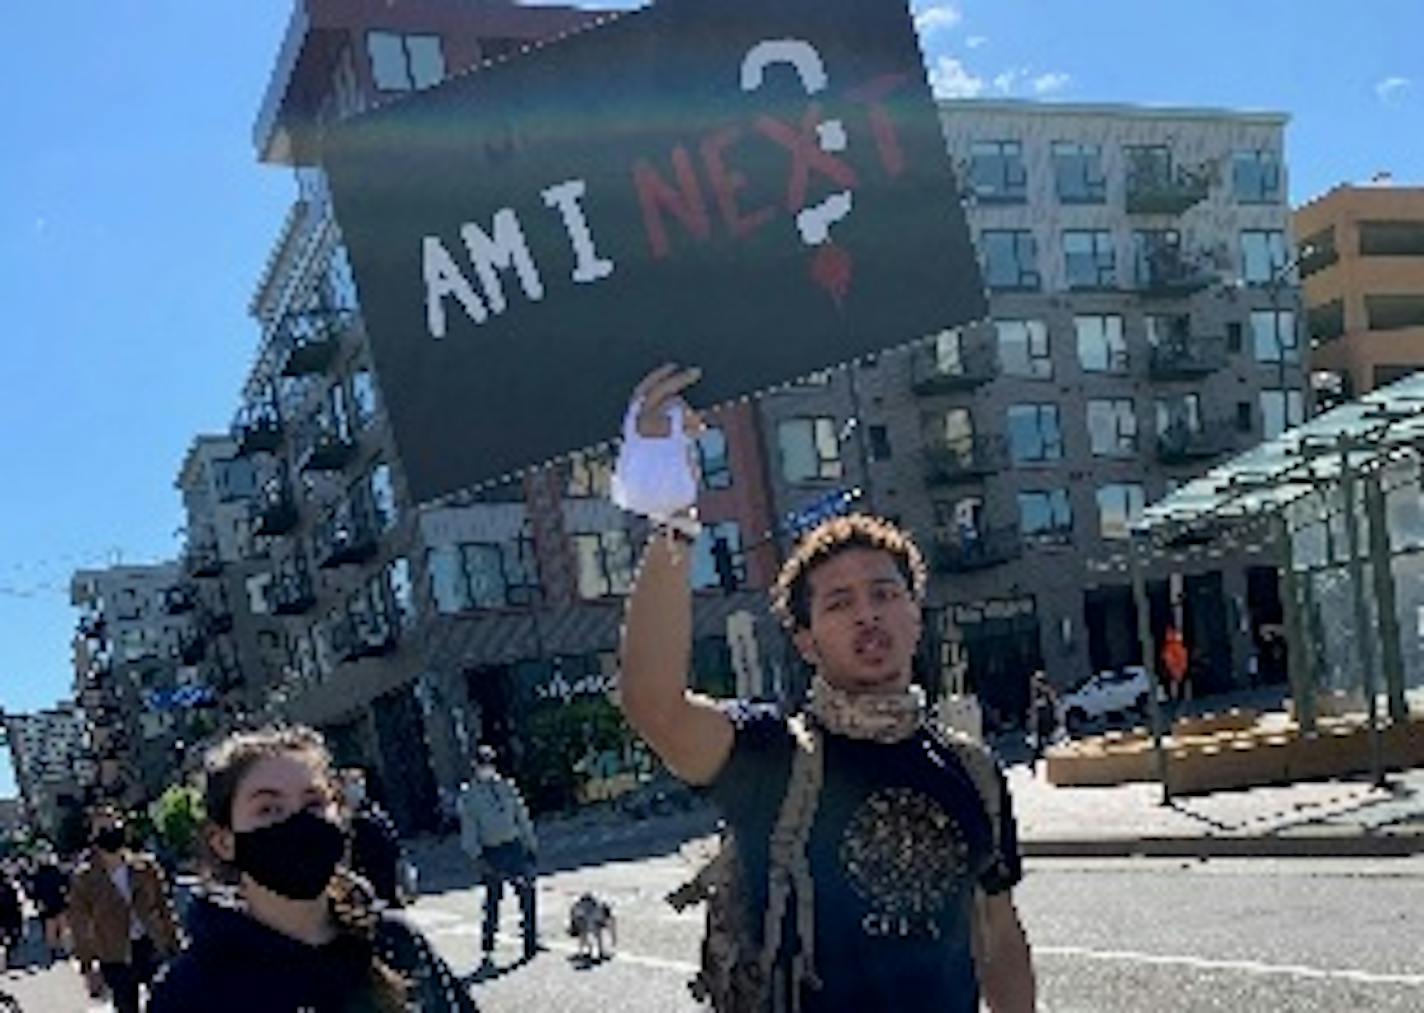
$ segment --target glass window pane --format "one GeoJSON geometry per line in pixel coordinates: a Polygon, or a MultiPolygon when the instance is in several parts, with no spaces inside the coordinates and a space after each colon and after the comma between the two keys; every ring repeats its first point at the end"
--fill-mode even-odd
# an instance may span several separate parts
{"type": "Polygon", "coordinates": [[[722,429],[710,426],[698,439],[697,444],[701,474],[704,489],[717,490],[729,488],[732,483],[732,479],[725,435],[722,429]]]}
{"type": "Polygon", "coordinates": [[[461,554],[470,589],[471,599],[475,608],[499,608],[508,604],[499,546],[486,544],[466,544],[461,547],[461,554]]]}
{"type": "Polygon", "coordinates": [[[1024,321],[996,321],[1000,367],[1006,375],[1036,379],[1051,379],[1053,374],[1047,327],[1043,321],[1028,320],[1024,321]]]}
{"type": "Polygon", "coordinates": [[[634,573],[634,568],[632,547],[627,531],[620,529],[603,532],[602,538],[609,585],[612,594],[627,594],[631,590],[634,573]]]}
{"type": "Polygon", "coordinates": [[[351,378],[351,390],[353,406],[358,427],[363,429],[373,421],[376,413],[376,398],[373,374],[368,370],[361,370],[354,373],[351,378]]]}
{"type": "Polygon", "coordinates": [[[396,609],[399,624],[402,629],[410,629],[413,625],[416,614],[416,608],[411,577],[409,561],[403,556],[392,561],[388,568],[388,579],[392,601],[396,609]]]}
{"type": "Polygon", "coordinates": [[[1074,318],[1080,367],[1087,372],[1125,373],[1129,366],[1122,318],[1118,316],[1080,316],[1074,318]]]}
{"type": "Polygon", "coordinates": [[[440,36],[415,36],[406,36],[405,41],[410,63],[411,78],[416,89],[424,89],[439,83],[445,76],[445,65],[440,36]]]}
{"type": "Polygon", "coordinates": [[[369,32],[367,38],[368,50],[371,61],[373,78],[378,89],[384,91],[407,91],[412,87],[407,72],[406,57],[402,39],[399,35],[383,32],[369,32]]]}
{"type": "Polygon", "coordinates": [[[820,418],[815,421],[817,459],[816,478],[833,479],[841,477],[842,472],[839,447],[839,440],[834,419],[820,418]]]}
{"type": "Polygon", "coordinates": [[[464,573],[458,549],[452,545],[429,549],[426,557],[432,597],[439,612],[443,614],[455,614],[470,608],[470,597],[467,579],[464,573]]]}
{"type": "Polygon", "coordinates": [[[811,420],[805,419],[783,420],[778,427],[778,443],[784,478],[791,483],[808,481],[817,475],[818,468],[811,420]]]}

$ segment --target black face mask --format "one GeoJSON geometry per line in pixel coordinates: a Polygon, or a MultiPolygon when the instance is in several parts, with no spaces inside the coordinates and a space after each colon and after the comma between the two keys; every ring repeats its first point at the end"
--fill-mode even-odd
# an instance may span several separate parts
{"type": "Polygon", "coordinates": [[[122,849],[125,843],[126,837],[123,828],[106,828],[95,833],[93,840],[96,847],[103,851],[113,853],[122,849]]]}
{"type": "Polygon", "coordinates": [[[308,811],[301,811],[276,824],[267,827],[235,834],[235,866],[259,884],[279,895],[294,900],[315,900],[325,890],[345,852],[346,836],[341,827],[308,811]]]}

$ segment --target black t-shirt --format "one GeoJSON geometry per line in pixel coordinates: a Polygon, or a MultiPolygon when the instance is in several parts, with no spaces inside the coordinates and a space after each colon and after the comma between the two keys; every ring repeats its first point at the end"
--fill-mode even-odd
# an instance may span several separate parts
{"type": "MultiPolygon", "coordinates": [[[[824,733],[824,779],[807,850],[815,892],[815,967],[824,987],[806,994],[806,1012],[885,1009],[899,1012],[977,1013],[979,993],[969,931],[975,886],[992,895],[1011,889],[1022,877],[1014,817],[1002,775],[995,769],[1000,788],[998,847],[982,797],[956,751],[963,748],[927,730],[892,746],[824,733]]],[[[732,755],[710,790],[736,835],[753,925],[762,925],[768,894],[769,841],[786,792],[795,744],[784,718],[772,712],[735,708],[731,715],[737,727],[732,755]]],[[[794,935],[793,901],[783,931],[784,941],[794,935]]]]}

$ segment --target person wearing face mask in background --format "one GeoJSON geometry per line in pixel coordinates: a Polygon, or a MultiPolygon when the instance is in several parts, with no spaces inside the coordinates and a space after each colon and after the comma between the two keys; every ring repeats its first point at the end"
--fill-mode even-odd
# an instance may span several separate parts
{"type": "Polygon", "coordinates": [[[480,971],[487,974],[494,969],[493,953],[499,918],[499,907],[506,882],[513,885],[520,901],[523,921],[524,960],[531,960],[539,950],[536,916],[537,840],[528,809],[516,786],[499,772],[495,765],[496,755],[493,748],[484,744],[477,748],[472,780],[462,786],[458,801],[461,847],[475,864],[486,890],[482,938],[483,960],[480,971]]]}
{"type": "Polygon", "coordinates": [[[160,865],[152,856],[127,849],[126,827],[120,814],[111,808],[98,809],[91,820],[92,852],[75,872],[70,890],[69,913],[75,955],[87,980],[91,996],[97,997],[107,985],[117,1013],[138,1013],[141,1009],[140,988],[151,984],[161,962],[178,954],[180,939],[166,881],[160,865]]]}
{"type": "Polygon", "coordinates": [[[248,1013],[269,1010],[273,1013],[475,1013],[475,1003],[420,932],[372,897],[368,884],[340,866],[348,844],[348,829],[339,821],[338,788],[324,739],[310,728],[288,727],[233,734],[205,757],[206,843],[210,858],[209,880],[193,899],[189,914],[190,947],[165,970],[155,987],[150,1013],[248,1013]]]}
{"type": "Polygon", "coordinates": [[[402,906],[398,890],[399,874],[402,854],[397,831],[392,819],[381,806],[369,797],[365,772],[358,768],[347,768],[341,772],[342,798],[350,830],[350,866],[352,871],[366,879],[379,899],[393,907],[402,906]]]}

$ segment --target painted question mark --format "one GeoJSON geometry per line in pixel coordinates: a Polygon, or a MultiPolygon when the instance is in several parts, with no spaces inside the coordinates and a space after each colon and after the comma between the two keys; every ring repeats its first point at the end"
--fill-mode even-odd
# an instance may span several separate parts
{"type": "MultiPolygon", "coordinates": [[[[809,42],[795,39],[764,40],[751,48],[744,58],[741,70],[741,85],[744,92],[756,91],[762,84],[768,67],[777,63],[788,63],[795,69],[808,95],[815,96],[828,86],[828,77],[820,54],[809,42]]],[[[797,224],[803,242],[808,246],[821,246],[829,241],[831,227],[849,215],[852,209],[853,196],[851,191],[846,190],[831,195],[814,207],[807,208],[798,213],[797,224]]],[[[848,141],[843,123],[838,119],[828,119],[819,123],[816,128],[820,148],[829,153],[845,152],[848,141]]]]}

